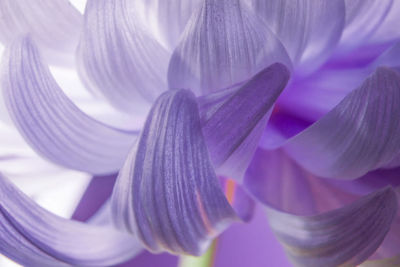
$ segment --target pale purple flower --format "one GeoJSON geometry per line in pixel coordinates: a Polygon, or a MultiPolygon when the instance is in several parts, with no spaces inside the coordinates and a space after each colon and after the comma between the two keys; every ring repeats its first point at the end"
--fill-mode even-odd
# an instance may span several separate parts
{"type": "MultiPolygon", "coordinates": [[[[17,263],[27,266],[113,266],[132,261],[120,266],[175,266],[178,260],[166,254],[157,258],[142,252],[179,254],[181,267],[192,266],[291,266],[282,256],[282,247],[293,266],[400,266],[400,215],[398,209],[400,194],[400,32],[397,26],[400,13],[400,2],[394,0],[88,0],[83,15],[66,0],[0,0],[0,40],[6,47],[1,60],[2,120],[8,130],[12,124],[33,151],[15,149],[13,134],[1,141],[0,188],[0,252],[17,263]],[[65,219],[45,209],[16,187],[6,168],[15,159],[26,176],[34,171],[23,171],[29,166],[38,173],[39,164],[63,173],[63,168],[91,175],[93,179],[73,218],[65,219]],[[69,92],[54,76],[59,67],[76,72],[90,94],[69,92]],[[82,214],[89,200],[91,209],[101,206],[94,214],[82,214]],[[24,163],[26,152],[36,160],[24,163]],[[283,247],[278,246],[269,228],[283,247]],[[106,190],[102,199],[99,190],[106,190]]],[[[35,184],[33,177],[27,184],[35,184]]]]}

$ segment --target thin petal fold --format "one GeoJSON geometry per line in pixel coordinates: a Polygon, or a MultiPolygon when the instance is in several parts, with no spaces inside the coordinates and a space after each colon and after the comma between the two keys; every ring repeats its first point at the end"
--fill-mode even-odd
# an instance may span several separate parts
{"type": "Polygon", "coordinates": [[[32,148],[41,155],[55,163],[70,168],[95,174],[109,173],[117,171],[122,165],[136,137],[136,133],[115,129],[97,121],[88,116],[76,107],[57,84],[51,74],[47,66],[43,64],[41,56],[37,48],[30,38],[26,37],[13,43],[7,51],[4,61],[1,86],[8,110],[19,131],[32,148]]]}
{"type": "Polygon", "coordinates": [[[260,0],[251,0],[253,8],[267,23],[270,28],[279,38],[285,47],[295,65],[300,64],[298,71],[304,71],[306,63],[312,63],[307,68],[316,68],[327,59],[339,41],[345,24],[345,6],[343,0],[322,0],[318,1],[308,0],[297,0],[293,1],[289,0],[274,0],[270,1],[260,0]]]}
{"type": "Polygon", "coordinates": [[[21,35],[29,33],[38,44],[46,53],[46,55],[50,54],[49,60],[58,53],[68,53],[73,54],[77,46],[83,20],[83,16],[66,0],[35,0],[31,1],[17,0],[4,0],[0,2],[0,41],[6,44],[10,43],[21,35]]]}
{"type": "Polygon", "coordinates": [[[232,222],[238,220],[237,216],[225,197],[210,161],[207,148],[202,133],[198,107],[195,97],[189,90],[172,90],[161,95],[152,108],[139,138],[135,146],[131,151],[118,177],[111,201],[114,223],[119,228],[135,233],[146,248],[154,252],[168,251],[172,253],[181,253],[198,255],[204,252],[211,239],[232,222]]]}
{"type": "Polygon", "coordinates": [[[0,174],[0,253],[23,265],[36,267],[49,266],[109,266],[123,262],[134,256],[141,251],[141,247],[133,237],[119,232],[109,227],[98,227],[62,218],[55,215],[42,208],[21,192],[9,181],[4,176],[0,174]]]}
{"type": "Polygon", "coordinates": [[[361,176],[370,171],[381,167],[388,163],[398,154],[400,147],[400,75],[389,68],[378,68],[360,87],[354,90],[341,101],[337,106],[318,121],[303,131],[288,140],[284,145],[285,150],[301,165],[314,174],[323,177],[343,179],[353,179],[361,176]]]}
{"type": "Polygon", "coordinates": [[[101,0],[89,0],[86,7],[84,28],[77,55],[78,65],[81,77],[89,88],[95,92],[100,91],[113,106],[124,111],[146,112],[159,94],[167,88],[166,77],[169,57],[168,53],[141,24],[135,13],[135,1],[119,0],[115,1],[101,0]]]}
{"type": "Polygon", "coordinates": [[[269,223],[279,239],[283,244],[289,257],[295,266],[333,266],[355,266],[365,261],[379,247],[390,228],[397,211],[397,199],[396,194],[390,186],[374,193],[372,193],[342,208],[318,215],[305,217],[290,214],[271,209],[268,209],[269,223]]]}
{"type": "Polygon", "coordinates": [[[137,13],[146,24],[148,26],[156,33],[158,33],[158,40],[163,44],[171,51],[175,48],[186,25],[195,9],[199,7],[201,0],[173,0],[169,1],[157,0],[142,0],[140,1],[136,1],[137,9],[137,13]]]}
{"type": "Polygon", "coordinates": [[[217,98],[212,95],[200,99],[200,108],[202,116],[202,129],[208,148],[212,162],[217,169],[217,173],[240,181],[258,145],[259,141],[268,121],[271,109],[276,100],[286,86],[290,77],[288,69],[280,63],[276,63],[263,70],[238,89],[233,88],[227,91],[228,95],[222,91],[216,94],[224,93],[223,97],[217,98]]]}
{"type": "Polygon", "coordinates": [[[193,90],[198,95],[207,94],[217,90],[226,88],[249,79],[264,68],[276,62],[280,62],[291,68],[291,62],[284,47],[277,38],[269,29],[262,20],[255,15],[248,5],[237,0],[206,0],[200,8],[196,9],[189,21],[180,41],[171,58],[168,72],[169,88],[184,88],[193,90]]]}

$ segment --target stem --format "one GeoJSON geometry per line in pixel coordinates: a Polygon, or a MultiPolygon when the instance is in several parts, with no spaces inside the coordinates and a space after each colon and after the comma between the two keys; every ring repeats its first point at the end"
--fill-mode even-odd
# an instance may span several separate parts
{"type": "Polygon", "coordinates": [[[217,244],[217,241],[215,240],[207,251],[206,253],[199,257],[189,256],[181,256],[179,262],[179,267],[213,267],[214,263],[217,244]]]}

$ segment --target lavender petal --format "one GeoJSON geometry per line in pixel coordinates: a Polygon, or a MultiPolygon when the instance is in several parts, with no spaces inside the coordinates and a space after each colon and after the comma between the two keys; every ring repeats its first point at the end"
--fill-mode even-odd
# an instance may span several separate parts
{"type": "Polygon", "coordinates": [[[339,41],[345,24],[345,6],[343,0],[323,0],[319,1],[307,0],[299,0],[295,1],[285,0],[274,0],[270,1],[260,0],[250,0],[254,9],[261,17],[265,19],[268,25],[282,42],[289,54],[294,64],[299,65],[296,72],[302,72],[314,70],[324,62],[329,57],[339,41]]]}
{"type": "Polygon", "coordinates": [[[289,257],[295,266],[337,266],[341,265],[346,266],[355,266],[366,260],[381,244],[392,224],[394,217],[397,212],[397,198],[395,192],[390,186],[364,197],[353,203],[340,209],[317,215],[307,217],[297,216],[271,209],[268,209],[268,214],[271,226],[280,241],[283,243],[289,257]]]}
{"type": "Polygon", "coordinates": [[[166,77],[169,54],[140,23],[136,17],[134,1],[122,0],[118,1],[98,0],[88,0],[85,13],[85,25],[77,56],[80,75],[88,87],[94,91],[99,91],[117,108],[129,112],[139,112],[144,114],[149,110],[151,104],[161,92],[167,89],[166,77]]]}
{"type": "Polygon", "coordinates": [[[19,263],[29,266],[67,266],[71,265],[86,266],[108,266],[123,262],[141,252],[141,247],[133,237],[119,232],[109,227],[98,227],[62,218],[55,215],[42,208],[21,192],[11,183],[4,176],[0,175],[0,192],[1,196],[0,205],[0,252],[19,263]]]}
{"type": "Polygon", "coordinates": [[[195,97],[190,91],[185,90],[171,91],[163,94],[155,103],[148,117],[137,143],[129,155],[124,166],[121,170],[113,193],[111,202],[114,222],[117,227],[133,233],[137,236],[146,248],[153,252],[168,251],[172,253],[181,253],[199,255],[204,252],[211,239],[232,222],[238,219],[223,193],[221,189],[212,165],[209,159],[207,148],[202,134],[199,113],[195,97]]]}
{"type": "Polygon", "coordinates": [[[263,21],[254,14],[246,4],[236,0],[205,0],[201,8],[197,9],[189,21],[180,41],[172,56],[168,70],[169,88],[187,88],[192,90],[198,95],[210,93],[220,89],[227,88],[235,84],[249,79],[264,68],[276,62],[281,62],[290,68],[291,62],[284,48],[278,39],[268,28],[263,21]]]}
{"type": "Polygon", "coordinates": [[[20,133],[36,152],[55,163],[70,168],[95,174],[100,174],[116,172],[122,165],[136,137],[136,133],[119,130],[96,121],[79,110],[63,92],[52,77],[48,67],[44,65],[38,50],[30,38],[23,38],[13,43],[8,50],[5,59],[4,70],[2,74],[2,88],[4,97],[11,116],[20,133]]]}

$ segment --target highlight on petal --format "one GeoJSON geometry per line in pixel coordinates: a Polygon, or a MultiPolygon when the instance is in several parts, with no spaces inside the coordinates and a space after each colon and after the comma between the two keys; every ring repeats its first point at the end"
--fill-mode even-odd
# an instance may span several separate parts
{"type": "Polygon", "coordinates": [[[381,167],[390,162],[400,152],[400,76],[394,71],[387,68],[378,68],[376,72],[372,75],[358,88],[353,91],[347,96],[331,111],[318,121],[297,135],[287,141],[284,145],[285,150],[302,166],[318,176],[343,179],[351,179],[359,177],[370,171],[381,167]]]}
{"type": "Polygon", "coordinates": [[[187,23],[195,9],[199,7],[201,0],[172,0],[168,1],[160,0],[142,0],[140,1],[136,1],[137,14],[145,23],[148,26],[156,33],[159,41],[171,51],[175,48],[187,23]]]}
{"type": "Polygon", "coordinates": [[[315,69],[326,60],[336,46],[340,39],[345,22],[345,6],[343,0],[321,0],[317,1],[311,0],[271,0],[267,1],[263,0],[251,0],[253,8],[261,17],[265,19],[268,25],[282,42],[295,65],[300,64],[297,71],[304,72],[304,67],[315,69]],[[305,65],[309,63],[307,67],[305,65]]]}
{"type": "Polygon", "coordinates": [[[306,217],[297,216],[271,209],[268,209],[269,223],[279,239],[283,244],[289,257],[295,266],[356,266],[364,261],[379,247],[390,228],[395,215],[397,211],[397,200],[395,192],[392,188],[388,187],[368,195],[349,205],[342,208],[318,215],[306,217]]]}
{"type": "Polygon", "coordinates": [[[249,79],[264,68],[276,62],[281,62],[290,68],[291,62],[283,46],[277,38],[268,28],[263,21],[254,14],[246,4],[236,0],[205,0],[201,8],[197,9],[190,19],[179,44],[172,55],[168,72],[169,88],[185,88],[193,90],[198,95],[210,93],[220,89],[226,88],[249,79]]]}
{"type": "MultiPolygon", "coordinates": [[[[77,46],[83,19],[81,14],[66,0],[34,0],[30,1],[18,0],[2,0],[0,3],[0,41],[6,44],[10,43],[21,35],[29,33],[32,37],[45,52],[52,54],[47,58],[51,59],[54,58],[55,54],[60,52],[65,53],[73,53],[77,46]]],[[[56,55],[59,57],[62,55],[56,55]]]]}
{"type": "Polygon", "coordinates": [[[41,155],[55,163],[70,168],[96,174],[116,172],[121,167],[135,139],[135,133],[116,129],[96,121],[85,114],[74,105],[61,90],[51,75],[49,69],[43,64],[41,56],[30,38],[24,38],[13,43],[8,50],[5,59],[1,85],[8,109],[13,120],[19,131],[32,148],[41,155]]]}
{"type": "Polygon", "coordinates": [[[123,262],[134,256],[142,249],[133,237],[119,232],[109,227],[98,227],[61,218],[45,210],[36,204],[28,197],[21,192],[4,177],[0,174],[0,253],[23,265],[30,266],[67,266],[71,265],[80,266],[109,266],[123,262]]]}
{"type": "Polygon", "coordinates": [[[166,77],[169,54],[145,29],[135,16],[135,1],[121,0],[114,1],[104,0],[88,0],[85,12],[85,25],[77,56],[80,75],[90,89],[95,92],[100,91],[113,106],[124,111],[144,112],[148,111],[150,105],[163,90],[167,89],[166,77]]]}
{"type": "Polygon", "coordinates": [[[379,27],[384,21],[392,6],[394,1],[392,0],[344,0],[346,7],[346,26],[343,33],[341,41],[342,45],[346,48],[346,46],[353,47],[363,42],[373,35],[379,27]]]}
{"type": "Polygon", "coordinates": [[[195,97],[189,90],[172,90],[163,94],[155,103],[150,113],[136,145],[132,150],[121,170],[113,193],[111,202],[114,222],[117,227],[133,233],[137,236],[146,248],[153,252],[168,251],[172,253],[181,253],[195,255],[199,255],[203,253],[213,237],[223,230],[232,222],[238,220],[237,216],[225,197],[208,156],[207,148],[202,135],[199,113],[195,97]]]}
{"type": "Polygon", "coordinates": [[[217,173],[240,181],[257,147],[268,120],[271,108],[278,97],[287,84],[289,79],[289,71],[284,65],[277,63],[263,70],[238,89],[229,90],[227,95],[218,99],[212,95],[200,99],[200,108],[202,111],[202,129],[208,148],[212,162],[217,169],[217,173]]]}

